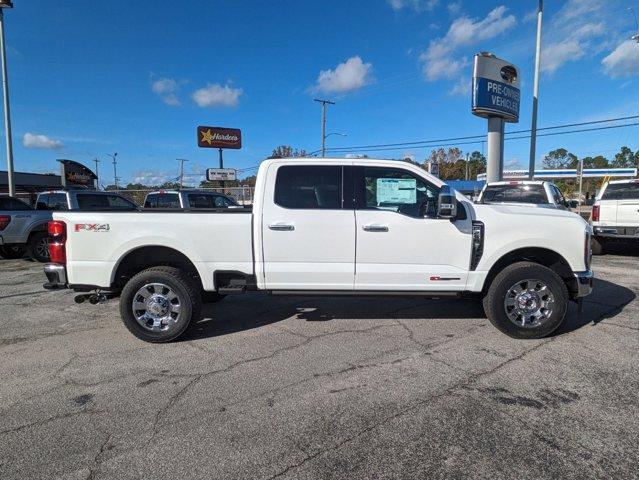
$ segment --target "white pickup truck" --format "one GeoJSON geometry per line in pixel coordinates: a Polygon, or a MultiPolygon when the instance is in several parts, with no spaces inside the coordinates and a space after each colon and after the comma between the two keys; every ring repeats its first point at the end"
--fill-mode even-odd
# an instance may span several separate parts
{"type": "Polygon", "coordinates": [[[639,179],[631,180],[615,180],[604,184],[596,198],[592,208],[591,221],[594,231],[592,246],[593,254],[602,254],[607,244],[617,241],[632,242],[639,246],[639,179]]]}
{"type": "Polygon", "coordinates": [[[171,212],[54,212],[54,220],[49,224],[51,263],[45,266],[46,288],[70,288],[83,293],[93,304],[106,296],[120,295],[120,312],[125,325],[136,336],[148,342],[167,342],[181,335],[198,315],[203,296],[221,299],[226,294],[257,290],[283,295],[412,295],[482,298],[487,317],[499,329],[514,338],[538,338],[549,335],[563,322],[570,299],[577,301],[591,292],[593,280],[590,264],[591,227],[577,215],[559,210],[541,210],[518,206],[474,204],[417,166],[397,161],[293,158],[263,161],[258,171],[253,209],[220,209],[171,212]]]}

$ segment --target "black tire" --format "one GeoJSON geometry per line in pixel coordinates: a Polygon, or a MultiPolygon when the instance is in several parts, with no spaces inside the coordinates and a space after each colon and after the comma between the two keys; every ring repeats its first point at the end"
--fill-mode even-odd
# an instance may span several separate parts
{"type": "Polygon", "coordinates": [[[227,295],[216,293],[218,292],[213,292],[203,291],[202,295],[202,299],[203,303],[216,303],[222,301],[226,296],[227,295]]]}
{"type": "MultiPolygon", "coordinates": [[[[154,343],[164,343],[174,340],[184,333],[192,322],[198,320],[201,308],[201,289],[188,274],[177,268],[165,266],[160,266],[147,269],[137,274],[128,281],[121,292],[120,303],[120,314],[125,325],[132,334],[143,341],[154,343]],[[135,316],[146,310],[139,310],[134,313],[134,300],[140,300],[139,291],[149,284],[159,284],[163,285],[178,298],[180,310],[175,322],[163,331],[150,331],[150,326],[144,327],[135,316]]],[[[150,296],[158,294],[149,291],[150,296]]]]}
{"type": "MultiPolygon", "coordinates": [[[[518,262],[507,267],[494,278],[483,301],[484,310],[488,318],[495,327],[510,337],[518,339],[538,339],[548,336],[562,324],[566,314],[568,302],[568,290],[562,278],[549,268],[533,262],[518,262]],[[515,316],[518,310],[511,306],[506,307],[506,296],[520,281],[523,286],[528,279],[538,281],[547,287],[544,293],[550,292],[554,298],[553,308],[544,310],[548,317],[543,319],[539,325],[520,326],[518,321],[510,320],[509,315],[515,316]]],[[[543,299],[543,294],[539,294],[539,300],[543,299]]]]}
{"type": "Polygon", "coordinates": [[[591,243],[592,255],[602,255],[604,252],[604,244],[602,240],[598,238],[592,236],[591,243]]]}
{"type": "Polygon", "coordinates": [[[21,245],[14,245],[10,246],[0,246],[0,257],[7,259],[18,259],[23,257],[26,251],[25,247],[21,245]]]}
{"type": "Polygon", "coordinates": [[[29,257],[36,261],[43,263],[49,262],[50,258],[48,247],[48,233],[43,231],[33,233],[30,237],[27,246],[27,250],[29,257]]]}

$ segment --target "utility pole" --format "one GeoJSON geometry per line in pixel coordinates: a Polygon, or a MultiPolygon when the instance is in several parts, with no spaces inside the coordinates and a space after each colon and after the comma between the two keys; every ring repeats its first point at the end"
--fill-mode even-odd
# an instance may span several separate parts
{"type": "Polygon", "coordinates": [[[95,164],[96,186],[96,188],[99,189],[99,178],[98,169],[98,165],[100,162],[100,161],[97,157],[93,160],[95,164]]]}
{"type": "Polygon", "coordinates": [[[322,158],[326,157],[325,156],[325,152],[326,148],[325,149],[326,133],[326,104],[335,105],[335,102],[327,100],[317,99],[313,100],[322,104],[322,150],[321,148],[322,154],[322,158]]]}
{"type": "Polygon", "coordinates": [[[465,173],[465,179],[468,180],[469,180],[469,153],[466,153],[466,161],[465,168],[466,166],[465,173]]]}
{"type": "Polygon", "coordinates": [[[180,189],[184,188],[183,187],[184,169],[184,162],[186,162],[189,160],[187,159],[175,159],[181,163],[180,170],[180,189]]]}
{"type": "Polygon", "coordinates": [[[118,184],[117,169],[117,152],[113,153],[115,154],[106,154],[113,159],[114,177],[114,181],[115,189],[118,190],[119,188],[118,184]]]}
{"type": "Polygon", "coordinates": [[[8,184],[10,196],[15,196],[15,191],[13,157],[12,138],[10,114],[9,91],[6,54],[5,42],[4,19],[4,9],[13,7],[11,0],[0,0],[0,52],[2,68],[3,95],[4,107],[4,116],[6,143],[7,165],[8,184]]]}
{"type": "Polygon", "coordinates": [[[543,0],[539,0],[537,16],[536,52],[535,57],[535,71],[533,89],[533,101],[532,110],[531,133],[530,154],[529,163],[529,180],[533,180],[535,172],[536,143],[537,127],[538,100],[539,92],[539,84],[541,53],[542,20],[543,14],[543,0]]]}

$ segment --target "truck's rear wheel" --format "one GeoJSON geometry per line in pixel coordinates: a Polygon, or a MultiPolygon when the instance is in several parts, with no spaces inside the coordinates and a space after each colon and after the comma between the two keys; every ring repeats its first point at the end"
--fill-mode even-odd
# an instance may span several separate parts
{"type": "Polygon", "coordinates": [[[33,260],[39,262],[44,263],[48,262],[50,258],[48,242],[48,233],[43,231],[33,233],[30,237],[27,246],[28,254],[33,260]]]}
{"type": "Polygon", "coordinates": [[[502,332],[514,338],[523,339],[537,339],[547,336],[557,329],[563,321],[566,314],[568,299],[568,293],[565,283],[555,272],[544,266],[530,262],[519,262],[507,267],[494,278],[483,301],[485,312],[492,324],[502,332]]]}
{"type": "Polygon", "coordinates": [[[22,258],[26,251],[25,247],[18,245],[14,245],[10,246],[0,246],[0,257],[7,259],[15,259],[22,258]]]}
{"type": "Polygon", "coordinates": [[[125,326],[138,338],[148,342],[159,343],[172,341],[181,335],[189,326],[192,320],[197,320],[201,305],[201,291],[192,278],[178,268],[163,266],[146,269],[129,280],[122,291],[120,299],[120,313],[125,326]]]}

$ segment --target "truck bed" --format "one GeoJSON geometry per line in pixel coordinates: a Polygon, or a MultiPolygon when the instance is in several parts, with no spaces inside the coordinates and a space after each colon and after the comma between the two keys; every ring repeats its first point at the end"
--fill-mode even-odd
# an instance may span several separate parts
{"type": "Polygon", "coordinates": [[[214,290],[213,272],[217,270],[236,271],[253,275],[252,218],[251,209],[235,209],[214,209],[208,210],[113,212],[54,212],[53,219],[64,221],[67,226],[67,263],[69,275],[68,282],[72,285],[94,285],[108,289],[112,281],[119,262],[127,262],[126,255],[138,249],[159,245],[175,250],[176,255],[183,254],[193,262],[201,278],[205,290],[214,290]]]}

